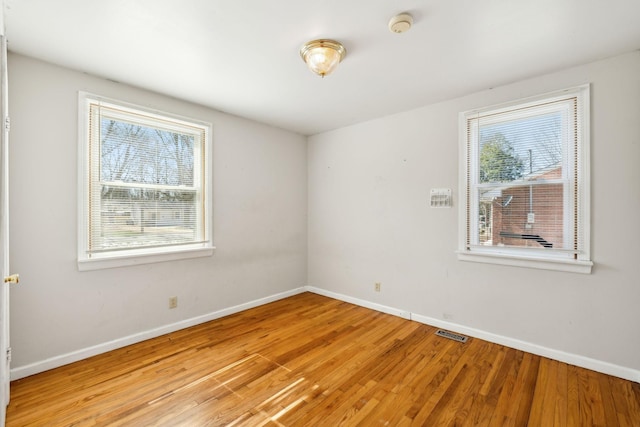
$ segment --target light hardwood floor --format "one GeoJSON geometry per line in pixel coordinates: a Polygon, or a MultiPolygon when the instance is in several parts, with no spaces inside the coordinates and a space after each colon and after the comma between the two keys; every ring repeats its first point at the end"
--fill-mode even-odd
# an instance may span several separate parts
{"type": "Polygon", "coordinates": [[[150,340],[13,382],[7,418],[7,426],[203,426],[207,425],[286,426],[407,426],[411,425],[548,426],[640,426],[640,384],[634,383],[473,338],[464,344],[434,335],[435,328],[306,292],[299,295],[150,340]]]}

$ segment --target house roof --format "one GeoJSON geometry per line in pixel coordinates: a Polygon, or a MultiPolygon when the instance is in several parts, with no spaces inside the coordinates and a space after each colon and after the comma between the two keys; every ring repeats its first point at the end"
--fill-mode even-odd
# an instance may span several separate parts
{"type": "MultiPolygon", "coordinates": [[[[503,191],[518,187],[526,186],[526,182],[537,180],[557,171],[560,175],[561,164],[558,162],[532,172],[532,173],[523,175],[522,178],[514,181],[506,182],[502,185],[490,188],[480,194],[480,200],[484,202],[492,202],[497,198],[503,196],[503,191]]],[[[510,199],[505,203],[508,203],[512,200],[510,199]]]]}

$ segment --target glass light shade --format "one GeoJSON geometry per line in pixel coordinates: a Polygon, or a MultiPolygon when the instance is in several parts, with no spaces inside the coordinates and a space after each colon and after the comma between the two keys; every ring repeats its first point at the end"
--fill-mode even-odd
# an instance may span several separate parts
{"type": "Polygon", "coordinates": [[[300,55],[307,64],[310,70],[322,77],[331,73],[345,56],[346,52],[345,48],[338,42],[331,40],[315,40],[305,44],[300,51],[300,55]]]}

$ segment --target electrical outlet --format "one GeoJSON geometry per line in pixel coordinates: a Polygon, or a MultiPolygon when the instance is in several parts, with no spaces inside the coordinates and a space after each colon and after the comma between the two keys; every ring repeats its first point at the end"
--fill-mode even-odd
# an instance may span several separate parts
{"type": "Polygon", "coordinates": [[[377,292],[380,292],[381,288],[381,284],[380,282],[376,282],[374,286],[374,290],[377,292]]]}
{"type": "Polygon", "coordinates": [[[177,296],[174,296],[169,298],[169,309],[172,309],[177,308],[178,304],[178,301],[177,296]]]}

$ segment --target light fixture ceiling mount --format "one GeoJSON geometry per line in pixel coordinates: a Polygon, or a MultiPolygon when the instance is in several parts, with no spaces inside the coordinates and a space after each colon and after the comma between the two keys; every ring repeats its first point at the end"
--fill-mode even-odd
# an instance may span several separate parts
{"type": "Polygon", "coordinates": [[[319,39],[307,42],[300,48],[300,55],[311,71],[323,77],[331,73],[346,55],[346,50],[342,44],[334,40],[326,39],[319,39]]]}

